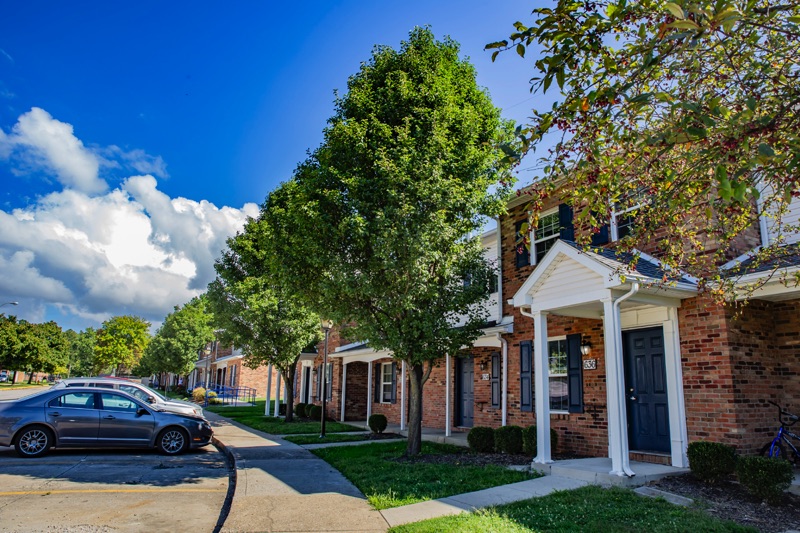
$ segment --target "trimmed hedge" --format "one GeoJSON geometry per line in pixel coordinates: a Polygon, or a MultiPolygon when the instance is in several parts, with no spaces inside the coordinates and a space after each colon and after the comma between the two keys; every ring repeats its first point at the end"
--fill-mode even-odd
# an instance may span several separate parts
{"type": "Polygon", "coordinates": [[[294,414],[299,417],[306,417],[306,404],[301,402],[302,403],[297,403],[294,407],[294,414]]]}
{"type": "Polygon", "coordinates": [[[378,434],[382,433],[386,429],[388,422],[386,416],[382,414],[374,414],[369,417],[368,421],[368,425],[372,432],[378,434]]]}
{"type": "Polygon", "coordinates": [[[321,420],[322,411],[322,407],[318,405],[310,405],[306,407],[306,411],[307,417],[313,420],[321,420]]]}
{"type": "Polygon", "coordinates": [[[794,476],[791,463],[785,460],[753,456],[755,457],[741,457],[736,464],[736,474],[739,481],[751,494],[773,505],[780,504],[784,493],[791,485],[794,476]]]}
{"type": "MultiPolygon", "coordinates": [[[[536,455],[538,450],[537,447],[537,425],[532,425],[522,429],[523,453],[532,457],[536,455]]],[[[550,429],[551,451],[556,450],[558,445],[558,433],[551,427],[550,429]]]]}
{"type": "Polygon", "coordinates": [[[490,453],[494,451],[495,441],[494,431],[491,427],[477,426],[470,430],[467,436],[467,441],[471,450],[480,453],[490,453]]]}
{"type": "Polygon", "coordinates": [[[737,458],[735,449],[731,446],[721,443],[702,441],[696,441],[688,444],[687,455],[689,460],[691,472],[699,479],[708,483],[714,484],[718,483],[735,472],[737,458]]]}
{"type": "Polygon", "coordinates": [[[501,453],[514,454],[522,453],[523,447],[523,432],[521,427],[514,425],[506,425],[498,428],[494,430],[494,445],[496,450],[501,453]]]}

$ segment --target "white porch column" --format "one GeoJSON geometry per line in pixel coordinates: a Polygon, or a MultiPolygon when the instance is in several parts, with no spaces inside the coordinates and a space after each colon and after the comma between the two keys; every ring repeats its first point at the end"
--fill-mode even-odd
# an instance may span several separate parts
{"type": "Polygon", "coordinates": [[[446,354],[446,384],[445,407],[445,436],[451,436],[451,401],[450,403],[451,396],[451,358],[450,354],[446,354]]]}
{"type": "Polygon", "coordinates": [[[686,422],[681,360],[678,314],[676,307],[668,307],[668,320],[663,325],[666,376],[668,395],[670,433],[671,443],[671,465],[677,467],[688,467],[688,458],[686,454],[688,443],[688,438],[686,422]]]}
{"type": "Polygon", "coordinates": [[[276,382],[276,399],[274,409],[274,415],[272,416],[279,417],[279,406],[281,399],[281,373],[279,369],[276,374],[277,375],[276,382]]]}
{"type": "Polygon", "coordinates": [[[507,407],[508,403],[508,343],[502,336],[502,334],[498,333],[497,337],[501,344],[502,350],[502,355],[501,359],[502,363],[501,405],[502,426],[507,425],[507,415],[508,411],[507,407]]]}
{"type": "Polygon", "coordinates": [[[347,363],[342,360],[342,383],[340,403],[341,403],[341,413],[340,418],[341,422],[345,422],[345,408],[347,373],[347,363]]]}
{"type": "Polygon", "coordinates": [[[547,313],[538,311],[533,313],[534,331],[534,383],[537,436],[537,455],[533,462],[543,464],[552,462],[551,453],[550,430],[549,385],[549,371],[548,352],[547,313]]]}
{"type": "Polygon", "coordinates": [[[604,314],[604,331],[607,397],[609,453],[612,463],[611,475],[630,476],[634,475],[630,468],[624,381],[624,374],[620,319],[619,311],[611,298],[603,299],[604,314]]]}
{"type": "Polygon", "coordinates": [[[373,364],[372,360],[367,362],[368,368],[368,385],[367,389],[368,393],[367,402],[367,421],[372,413],[373,389],[373,364]]]}
{"type": "Polygon", "coordinates": [[[400,430],[402,431],[406,429],[406,403],[405,394],[406,372],[406,362],[402,360],[401,367],[401,380],[400,403],[400,430]]]}
{"type": "Polygon", "coordinates": [[[267,376],[266,395],[265,416],[269,416],[270,405],[271,397],[271,388],[272,376],[273,372],[272,365],[268,365],[267,376]]]}

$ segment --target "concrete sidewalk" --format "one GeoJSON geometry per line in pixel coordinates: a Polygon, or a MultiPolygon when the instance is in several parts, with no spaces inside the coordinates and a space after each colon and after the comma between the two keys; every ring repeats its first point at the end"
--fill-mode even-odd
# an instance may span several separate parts
{"type": "Polygon", "coordinates": [[[388,526],[381,514],[373,509],[357,488],[327,463],[301,447],[278,438],[246,427],[206,411],[207,417],[214,428],[215,436],[233,456],[236,462],[237,475],[236,486],[230,511],[221,531],[232,532],[278,531],[285,532],[320,532],[329,531],[384,532],[388,526]]]}

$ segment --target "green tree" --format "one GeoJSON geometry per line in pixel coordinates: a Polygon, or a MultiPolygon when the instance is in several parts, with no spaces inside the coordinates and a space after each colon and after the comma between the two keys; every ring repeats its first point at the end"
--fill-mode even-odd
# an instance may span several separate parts
{"type": "Polygon", "coordinates": [[[21,344],[19,336],[19,332],[20,326],[15,316],[10,316],[0,315],[0,367],[4,368],[8,368],[16,370],[21,368],[20,363],[21,344]]]}
{"type": "Polygon", "coordinates": [[[496,216],[504,209],[506,174],[495,147],[509,131],[487,94],[476,85],[474,68],[459,56],[459,45],[450,39],[437,42],[429,29],[415,28],[399,50],[376,46],[371,57],[348,81],[348,94],[336,100],[336,111],[324,133],[324,141],[296,171],[294,177],[269,198],[261,215],[282,231],[275,243],[280,252],[283,273],[319,311],[341,324],[352,324],[347,337],[367,341],[373,348],[391,350],[395,359],[405,361],[410,369],[409,456],[420,452],[423,387],[435,362],[477,339],[487,313],[485,304],[492,267],[484,260],[478,236],[485,216],[496,216]],[[497,186],[495,195],[486,191],[497,186]]]}
{"type": "Polygon", "coordinates": [[[250,219],[241,233],[227,241],[228,248],[215,263],[217,277],[208,287],[208,296],[222,342],[238,347],[243,351],[245,364],[251,368],[272,364],[280,371],[286,387],[288,403],[286,414],[287,423],[293,421],[294,388],[296,368],[302,349],[317,341],[320,333],[319,317],[297,298],[297,291],[282,281],[276,274],[276,258],[272,244],[277,241],[269,226],[262,220],[250,219]]]}
{"type": "Polygon", "coordinates": [[[93,328],[89,327],[79,333],[72,330],[67,330],[65,334],[69,343],[67,376],[87,376],[91,374],[94,368],[94,352],[96,331],[93,328]]]}
{"type": "Polygon", "coordinates": [[[126,315],[124,316],[116,316],[104,322],[101,328],[96,331],[96,340],[94,350],[94,358],[95,370],[101,371],[112,368],[118,376],[123,369],[130,371],[142,357],[150,339],[149,327],[150,323],[139,317],[126,315]]]}
{"type": "Polygon", "coordinates": [[[140,364],[140,369],[145,370],[147,374],[164,372],[179,375],[186,375],[193,369],[199,352],[210,342],[214,339],[214,330],[212,325],[213,315],[209,312],[205,296],[200,296],[193,299],[182,307],[175,306],[174,311],[167,316],[162,325],[148,344],[140,364]]]}
{"type": "MultiPolygon", "coordinates": [[[[559,0],[554,5],[533,10],[534,20],[529,26],[518,21],[509,39],[487,45],[496,54],[509,48],[524,56],[527,50],[536,53],[532,92],[543,93],[553,86],[559,88],[552,108],[534,110],[532,124],[518,129],[517,154],[511,153],[512,160],[537,147],[552,146],[536,164],[542,170],[531,190],[533,212],[537,212],[541,199],[559,188],[566,193],[580,227],[576,237],[586,245],[591,234],[609,219],[611,209],[635,208],[636,230],[619,244],[624,251],[650,243],[669,268],[690,273],[720,296],[729,295],[734,280],[724,284],[717,266],[729,259],[730,244],[754,223],[754,210],[780,218],[791,199],[800,195],[800,3],[788,2],[720,0],[704,3],[693,0],[597,1],[559,0]]],[[[783,253],[779,242],[757,252],[762,261],[783,253]]],[[[798,232],[796,223],[784,226],[785,235],[798,232]]]]}
{"type": "Polygon", "coordinates": [[[28,382],[31,383],[35,372],[53,373],[66,366],[68,358],[68,340],[59,326],[53,321],[40,324],[31,323],[24,321],[17,322],[18,354],[16,361],[16,368],[23,368],[30,373],[28,382]]]}

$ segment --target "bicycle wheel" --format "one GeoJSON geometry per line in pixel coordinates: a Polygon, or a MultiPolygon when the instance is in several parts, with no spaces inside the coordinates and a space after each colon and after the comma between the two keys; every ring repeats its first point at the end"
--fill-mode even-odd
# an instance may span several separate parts
{"type": "Polygon", "coordinates": [[[768,457],[775,459],[786,460],[788,461],[788,457],[786,454],[784,446],[782,442],[779,442],[775,444],[770,443],[768,450],[768,457]]]}

